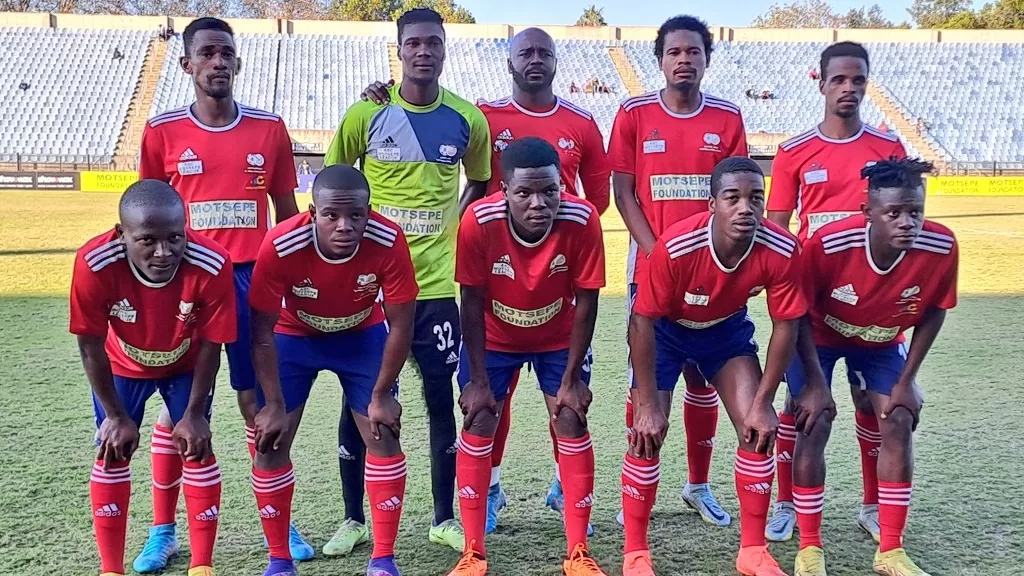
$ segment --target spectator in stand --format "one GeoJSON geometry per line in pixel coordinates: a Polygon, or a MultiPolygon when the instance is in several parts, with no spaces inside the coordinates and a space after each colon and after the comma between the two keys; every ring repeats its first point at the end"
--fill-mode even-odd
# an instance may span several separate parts
{"type": "Polygon", "coordinates": [[[818,71],[813,68],[809,70],[809,74],[808,74],[810,79],[816,81],[819,79],[820,75],[818,71]]]}
{"type": "Polygon", "coordinates": [[[312,175],[311,167],[307,159],[304,158],[300,164],[298,170],[298,175],[312,175]]]}
{"type": "Polygon", "coordinates": [[[573,94],[577,94],[581,91],[580,90],[578,86],[575,82],[576,81],[572,81],[570,85],[570,93],[573,94]]]}

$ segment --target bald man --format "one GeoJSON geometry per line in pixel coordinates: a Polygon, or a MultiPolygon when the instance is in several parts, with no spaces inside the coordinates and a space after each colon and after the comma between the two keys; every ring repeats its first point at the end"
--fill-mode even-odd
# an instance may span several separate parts
{"type": "Polygon", "coordinates": [[[225,248],[200,234],[185,229],[185,207],[179,194],[168,184],[157,180],[142,180],[128,188],[120,200],[118,224],[85,244],[76,254],[70,298],[70,332],[76,335],[86,376],[92,388],[98,450],[90,481],[92,514],[103,576],[124,575],[124,546],[131,486],[130,460],[137,446],[146,400],[159,391],[174,424],[170,442],[152,448],[181,458],[192,557],[188,576],[211,576],[221,494],[220,471],[211,447],[210,398],[220,362],[221,345],[233,342],[237,332],[232,263],[225,248]]]}
{"type": "Polygon", "coordinates": [[[401,228],[371,209],[369,184],[361,172],[345,164],[329,166],[318,174],[313,185],[313,202],[308,211],[290,218],[273,229],[259,248],[249,300],[253,327],[254,362],[258,378],[257,396],[260,409],[255,418],[257,451],[253,472],[253,487],[270,551],[270,564],[265,574],[288,575],[296,573],[289,554],[288,535],[294,479],[289,450],[314,381],[321,370],[336,373],[366,449],[365,483],[371,506],[374,546],[367,572],[376,576],[400,576],[394,560],[394,546],[405,493],[406,465],[399,441],[401,408],[397,400],[397,378],[411,349],[416,301],[419,291],[408,245],[401,228]]]}

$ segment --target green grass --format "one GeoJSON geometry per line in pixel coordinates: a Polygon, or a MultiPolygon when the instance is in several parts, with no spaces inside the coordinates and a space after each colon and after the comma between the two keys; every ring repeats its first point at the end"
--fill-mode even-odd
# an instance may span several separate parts
{"type": "MultiPolygon", "coordinates": [[[[1019,332],[1024,244],[1024,199],[937,199],[935,212],[958,233],[962,243],[962,298],[919,376],[927,398],[918,437],[914,501],[906,543],[913,556],[934,575],[1014,575],[1024,563],[1024,520],[1020,503],[1024,426],[1019,407],[1023,405],[1024,341],[1019,332]]],[[[92,536],[87,482],[93,454],[92,407],[73,340],[67,333],[66,289],[72,249],[113,221],[114,196],[72,194],[0,195],[9,209],[0,219],[0,432],[9,448],[0,452],[3,513],[0,518],[0,574],[26,576],[95,574],[98,563],[92,536]]],[[[522,386],[515,400],[513,428],[503,468],[504,483],[511,500],[498,533],[488,538],[492,575],[556,575],[564,551],[561,523],[542,503],[553,470],[543,402],[533,386],[522,386]]],[[[617,281],[602,299],[595,344],[594,403],[590,417],[598,465],[592,551],[609,574],[620,573],[622,534],[614,519],[619,503],[618,477],[623,448],[624,304],[617,281]]],[[[677,495],[686,473],[678,398],[664,460],[661,492],[650,533],[660,575],[732,575],[738,528],[713,529],[685,510],[677,495]]],[[[261,574],[265,562],[242,428],[224,370],[219,377],[213,429],[217,453],[224,472],[224,503],[216,559],[219,575],[261,574]]],[[[294,521],[319,550],[342,520],[335,441],[339,394],[335,379],[322,377],[315,388],[293,451],[298,479],[294,521]]],[[[828,453],[829,472],[823,533],[832,576],[869,574],[873,545],[852,521],[861,493],[851,405],[844,386],[836,391],[840,412],[828,453]]],[[[410,372],[404,380],[401,399],[404,405],[403,442],[410,461],[407,500],[396,552],[406,576],[447,574],[457,553],[426,543],[430,504],[426,422],[419,383],[410,372]]],[[[150,518],[147,438],[159,404],[150,402],[141,449],[133,466],[134,486],[126,555],[128,564],[141,547],[150,518]]],[[[738,511],[731,469],[735,439],[723,414],[712,474],[719,500],[735,517],[738,511]]],[[[363,574],[369,548],[360,548],[351,559],[319,559],[301,565],[302,576],[363,574]]],[[[617,279],[623,233],[608,232],[610,278],[617,279]]],[[[783,567],[791,569],[796,541],[772,546],[783,567]]],[[[165,574],[184,574],[187,568],[187,537],[181,520],[183,554],[165,574]]],[[[756,323],[766,326],[763,300],[752,305],[756,323]]],[[[608,217],[607,230],[622,226],[608,217]]]]}

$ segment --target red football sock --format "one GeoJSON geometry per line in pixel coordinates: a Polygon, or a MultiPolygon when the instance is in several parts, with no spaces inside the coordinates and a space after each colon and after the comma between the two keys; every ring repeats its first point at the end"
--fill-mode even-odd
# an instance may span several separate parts
{"type": "Polygon", "coordinates": [[[511,401],[517,385],[519,377],[519,370],[516,370],[510,382],[508,392],[503,405],[502,411],[500,415],[494,439],[494,447],[491,456],[491,470],[490,487],[498,484],[500,480],[500,470],[502,461],[511,424],[511,401]]]}
{"type": "Polygon", "coordinates": [[[251,461],[255,459],[256,450],[255,441],[255,428],[247,425],[245,427],[245,434],[247,446],[251,461]]]}
{"type": "Polygon", "coordinates": [[[93,467],[90,482],[90,498],[93,511],[94,530],[101,563],[101,572],[109,572],[117,574],[124,574],[124,560],[125,538],[131,489],[131,475],[128,460],[112,462],[104,472],[104,462],[97,460],[93,467]]]}
{"type": "Polygon", "coordinates": [[[821,532],[822,514],[824,499],[824,484],[814,487],[808,487],[794,486],[792,490],[793,501],[797,516],[797,521],[800,534],[800,550],[811,546],[822,547],[821,532]]]}
{"type": "Polygon", "coordinates": [[[558,438],[558,447],[561,457],[559,462],[565,501],[565,526],[569,555],[578,544],[587,544],[587,528],[590,520],[593,497],[595,461],[591,437],[588,432],[583,437],[575,439],[558,438]]]}
{"type": "Polygon", "coordinates": [[[876,416],[872,414],[866,414],[859,411],[855,412],[856,430],[861,456],[861,466],[863,482],[863,504],[879,504],[878,490],[877,462],[881,444],[881,436],[876,416]]]}
{"type": "Polygon", "coordinates": [[[151,446],[153,521],[154,526],[174,524],[176,519],[176,512],[182,477],[182,460],[172,440],[172,429],[155,424],[153,428],[151,446]]]}
{"type": "Polygon", "coordinates": [[[188,519],[191,556],[190,568],[202,566],[212,566],[212,556],[217,534],[222,488],[220,468],[215,457],[212,455],[203,462],[185,461],[183,472],[183,488],[188,519]]]}
{"type": "Polygon", "coordinates": [[[252,483],[264,533],[268,541],[270,557],[285,560],[292,560],[288,541],[291,510],[295,479],[292,464],[290,463],[283,467],[275,470],[259,470],[254,467],[252,471],[252,483]]]}
{"type": "Polygon", "coordinates": [[[778,414],[780,423],[778,429],[776,440],[776,459],[778,488],[776,502],[794,502],[793,487],[793,456],[795,452],[796,434],[795,424],[796,420],[795,415],[782,412],[778,414]]]}
{"type": "Polygon", "coordinates": [[[550,419],[548,420],[549,434],[552,441],[553,457],[557,469],[560,460],[559,447],[559,440],[555,432],[554,427],[554,423],[550,419]]]}
{"type": "Polygon", "coordinates": [[[624,552],[627,553],[644,550],[649,550],[648,531],[651,514],[655,502],[660,476],[660,457],[649,460],[637,458],[627,453],[624,459],[621,478],[622,488],[622,504],[625,528],[625,543],[624,552]]]}
{"type": "Polygon", "coordinates": [[[456,464],[456,473],[460,511],[465,533],[465,551],[472,550],[483,557],[487,553],[484,540],[486,519],[486,503],[491,453],[493,449],[493,439],[474,435],[463,431],[459,443],[456,464]]]}
{"type": "Polygon", "coordinates": [[[764,546],[766,542],[764,532],[771,500],[772,483],[775,473],[775,460],[773,455],[750,452],[738,448],[735,463],[735,480],[740,509],[741,547],[756,546],[764,546]]]}
{"type": "Polygon", "coordinates": [[[707,386],[700,388],[684,388],[683,421],[687,448],[688,482],[692,484],[704,484],[708,483],[719,412],[719,396],[713,387],[707,386]]]}
{"type": "Polygon", "coordinates": [[[903,536],[908,516],[912,492],[912,482],[891,482],[879,481],[878,486],[878,493],[880,536],[879,551],[885,552],[902,547],[903,536]]]}
{"type": "Polygon", "coordinates": [[[407,470],[405,454],[400,454],[390,457],[379,457],[367,452],[364,473],[366,489],[371,506],[371,515],[373,523],[373,551],[370,558],[382,558],[394,555],[394,548],[400,521],[405,493],[407,470]]]}

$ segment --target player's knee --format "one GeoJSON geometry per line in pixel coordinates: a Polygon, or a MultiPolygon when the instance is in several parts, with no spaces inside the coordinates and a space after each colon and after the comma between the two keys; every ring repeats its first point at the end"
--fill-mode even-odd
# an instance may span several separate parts
{"type": "Polygon", "coordinates": [[[796,413],[797,408],[797,404],[795,399],[793,395],[787,391],[783,409],[783,413],[788,415],[792,415],[796,413]]]}
{"type": "Polygon", "coordinates": [[[800,442],[805,442],[809,448],[815,451],[823,451],[829,439],[831,433],[832,423],[829,414],[824,413],[819,415],[812,428],[810,434],[806,434],[800,433],[800,442]]]}
{"type": "Polygon", "coordinates": [[[283,446],[277,450],[270,449],[265,452],[257,452],[253,462],[254,467],[259,470],[275,470],[287,466],[290,462],[290,451],[283,446]]]}
{"type": "Polygon", "coordinates": [[[383,426],[378,427],[379,439],[370,438],[366,445],[367,452],[377,457],[387,458],[395,456],[401,453],[401,448],[399,439],[389,427],[383,426]]]}
{"type": "Polygon", "coordinates": [[[472,435],[484,437],[493,437],[497,428],[498,419],[497,415],[493,414],[488,411],[481,411],[476,413],[472,419],[465,422],[465,430],[472,435]]]}
{"type": "Polygon", "coordinates": [[[243,418],[247,426],[253,426],[256,414],[260,411],[256,395],[255,390],[240,390],[237,394],[237,403],[243,418]]]}
{"type": "Polygon", "coordinates": [[[883,443],[890,442],[897,444],[908,444],[912,438],[914,419],[912,413],[901,406],[896,408],[884,419],[880,420],[880,431],[883,437],[883,443]]]}
{"type": "Polygon", "coordinates": [[[874,415],[874,409],[868,392],[859,388],[852,388],[852,400],[857,412],[869,415],[874,415]]]}
{"type": "Polygon", "coordinates": [[[587,427],[584,425],[583,420],[573,409],[566,407],[562,407],[556,415],[554,422],[554,427],[556,435],[561,438],[579,438],[583,436],[587,433],[587,427]]]}

